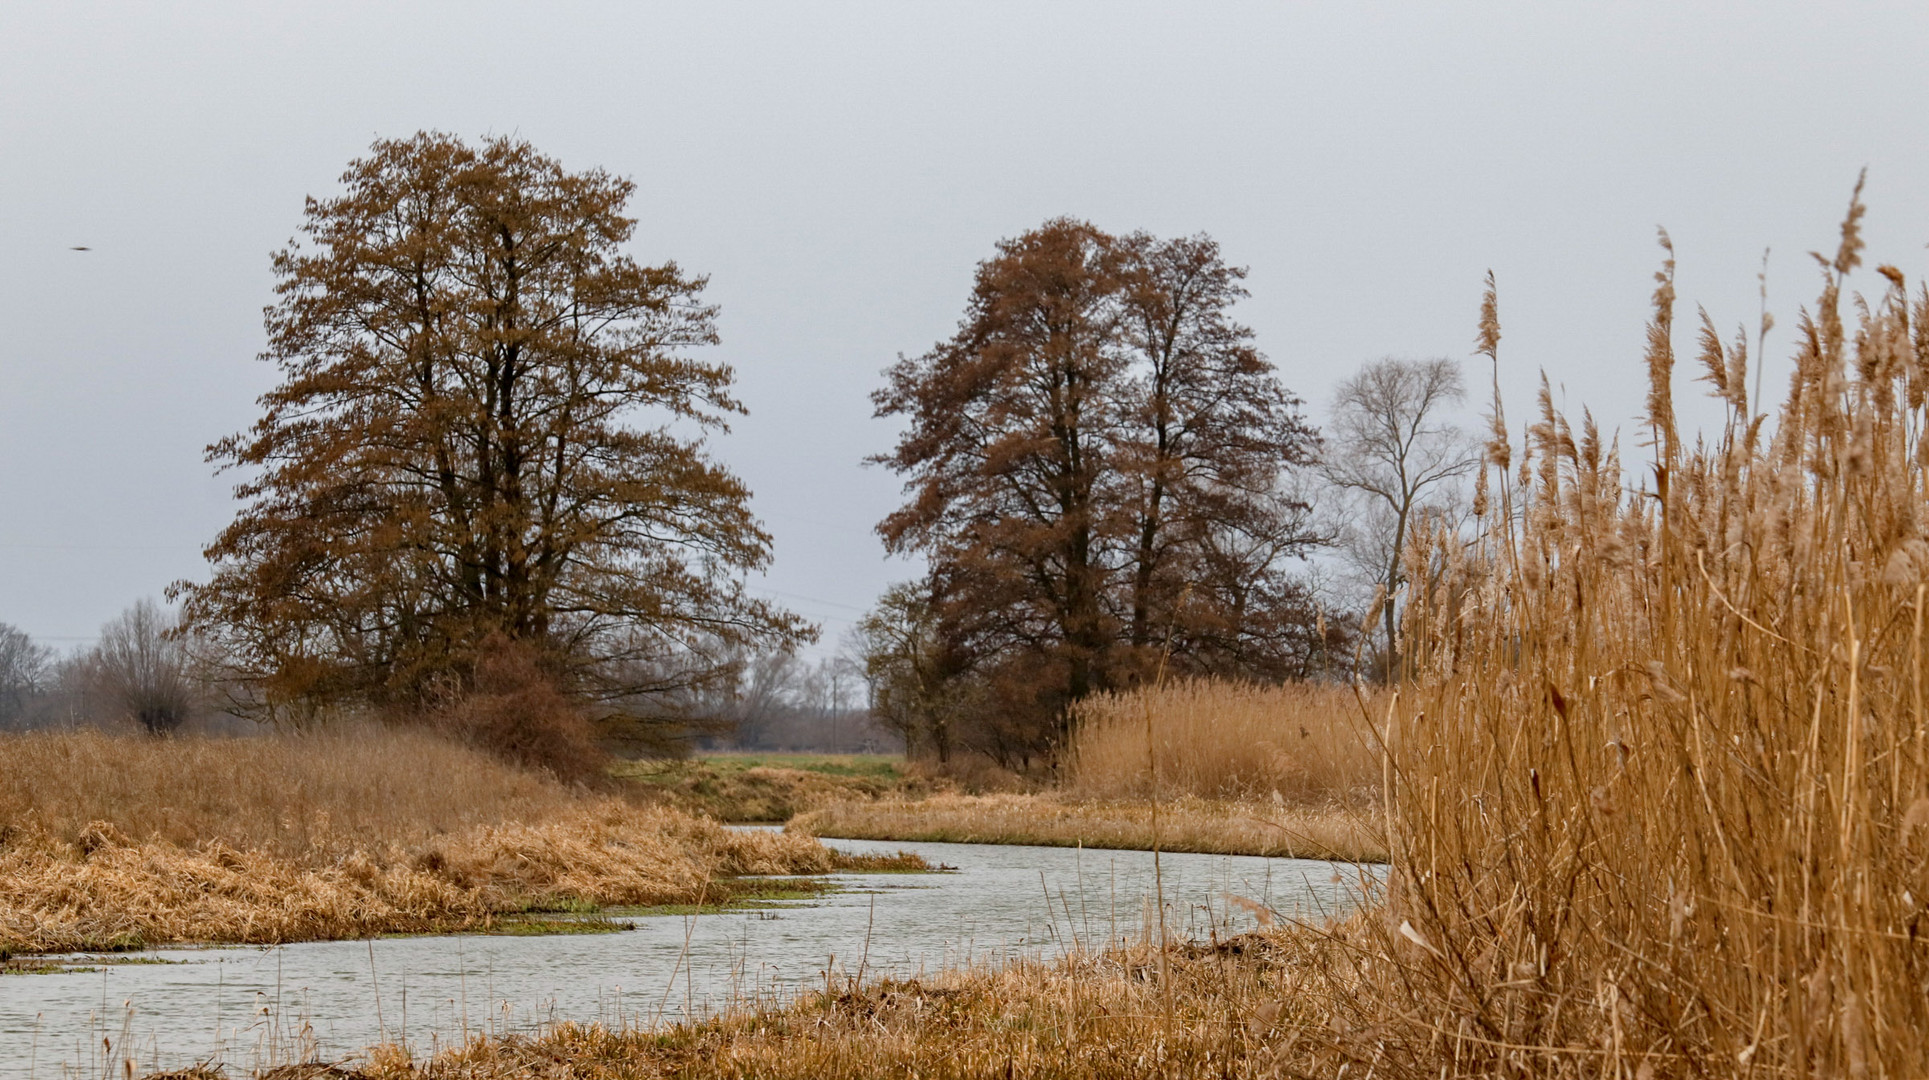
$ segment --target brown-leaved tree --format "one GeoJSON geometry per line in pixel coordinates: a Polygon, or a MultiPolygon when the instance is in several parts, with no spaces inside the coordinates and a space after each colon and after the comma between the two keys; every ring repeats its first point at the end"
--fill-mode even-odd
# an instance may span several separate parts
{"type": "Polygon", "coordinates": [[[924,589],[946,649],[986,682],[985,706],[1004,719],[1026,716],[1024,755],[1062,741],[1067,705],[1091,692],[1144,679],[1165,654],[1181,670],[1281,678],[1303,665],[1314,614],[1305,590],[1287,574],[1286,562],[1311,544],[1304,505],[1281,487],[1286,469],[1310,461],[1317,438],[1229,308],[1243,295],[1243,270],[1227,266],[1210,238],[1114,237],[1082,221],[1058,219],[998,246],[997,254],[980,265],[959,332],[921,356],[900,358],[873,399],[879,415],[908,421],[895,451],[875,459],[905,476],[909,502],[878,526],[892,551],[922,553],[932,569],[924,589]]]}
{"type": "Polygon", "coordinates": [[[693,359],[692,349],[714,343],[716,310],[702,301],[703,280],[670,263],[644,266],[621,252],[635,225],[623,212],[634,185],[600,170],[572,173],[525,142],[502,136],[473,147],[442,133],[379,141],[344,173],[340,196],[308,200],[301,238],[274,257],[278,301],[266,312],[267,358],[283,371],[256,425],[209,448],[210,461],[242,473],[240,514],[208,548],[212,580],[175,585],[189,627],[219,643],[249,701],[269,714],[340,700],[416,705],[472,686],[483,641],[507,641],[538,649],[546,671],[579,700],[624,701],[712,676],[717,666],[691,651],[793,643],[810,633],[797,618],[744,594],[740,575],[768,562],[771,540],[750,513],[747,488],[708,454],[703,437],[738,411],[728,366],[693,359]]]}

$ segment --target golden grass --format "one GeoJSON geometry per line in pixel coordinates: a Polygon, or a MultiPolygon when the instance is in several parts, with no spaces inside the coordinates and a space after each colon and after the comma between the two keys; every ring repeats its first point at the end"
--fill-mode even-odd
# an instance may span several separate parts
{"type": "Polygon", "coordinates": [[[924,798],[827,799],[791,820],[792,830],[830,837],[1136,849],[1154,847],[1153,802],[1158,801],[1157,846],[1169,851],[1385,861],[1387,850],[1380,819],[1380,756],[1359,696],[1351,688],[1303,685],[1269,687],[1200,679],[1155,689],[1096,696],[1079,705],[1066,785],[1056,793],[967,795],[943,791],[924,798]]]}
{"type": "Polygon", "coordinates": [[[85,732],[0,735],[0,825],[34,828],[73,844],[95,823],[104,823],[131,837],[180,845],[215,843],[274,854],[340,853],[398,843],[408,845],[476,826],[539,820],[570,810],[582,801],[578,792],[421,730],[357,726],[305,735],[238,739],[144,739],[85,732]]]}
{"type": "MultiPolygon", "coordinates": [[[[789,830],[823,837],[938,842],[1013,844],[1149,850],[1153,847],[1152,807],[1149,801],[1084,799],[1062,794],[1018,794],[972,795],[942,794],[923,799],[835,803],[793,818],[789,830]]],[[[1387,850],[1373,808],[1307,807],[1268,802],[1240,802],[1184,798],[1161,803],[1158,830],[1161,850],[1171,851],[1384,862],[1387,850]]]]}
{"type": "MultiPolygon", "coordinates": [[[[1372,1025],[1328,1036],[1336,1047],[1382,1076],[1920,1076],[1929,1046],[1929,719],[1923,701],[1929,471],[1929,290],[1910,297],[1901,272],[1885,266],[1867,302],[1844,291],[1861,254],[1859,198],[1823,271],[1824,292],[1797,329],[1794,380],[1772,428],[1747,396],[1747,337],[1730,344],[1705,325],[1700,366],[1728,412],[1725,428],[1692,445],[1679,434],[1672,404],[1673,255],[1662,269],[1648,341],[1650,463],[1631,479],[1588,418],[1570,426],[1545,389],[1518,459],[1497,419],[1475,537],[1420,537],[1407,555],[1417,590],[1405,616],[1412,682],[1389,708],[1392,875],[1353,999],[1372,1025]]],[[[1499,327],[1490,295],[1481,338],[1496,353],[1499,327]]]]}
{"type": "Polygon", "coordinates": [[[323,736],[250,740],[138,739],[85,734],[41,734],[0,738],[0,904],[0,951],[39,952],[184,941],[275,942],[488,926],[504,914],[543,909],[694,902],[718,878],[744,874],[825,872],[851,863],[806,838],[733,832],[709,820],[573,790],[421,733],[364,730],[323,736]]]}
{"type": "Polygon", "coordinates": [[[1269,800],[1275,795],[1293,804],[1358,804],[1376,801],[1381,771],[1378,746],[1353,688],[1324,684],[1266,686],[1197,679],[1159,688],[1093,696],[1077,706],[1067,789],[1085,797],[1108,799],[1190,796],[1204,799],[1269,800]]]}

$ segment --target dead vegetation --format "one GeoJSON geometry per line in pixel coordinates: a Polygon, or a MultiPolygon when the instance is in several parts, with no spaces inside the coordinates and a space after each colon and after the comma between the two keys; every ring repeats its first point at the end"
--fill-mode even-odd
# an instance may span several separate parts
{"type": "MultiPolygon", "coordinates": [[[[1822,258],[1823,294],[1797,325],[1794,378],[1773,423],[1747,393],[1750,335],[1729,341],[1704,322],[1700,367],[1728,411],[1723,429],[1693,443],[1679,433],[1673,403],[1673,256],[1660,273],[1648,343],[1650,463],[1632,479],[1591,419],[1557,415],[1546,391],[1519,447],[1496,407],[1476,497],[1476,535],[1416,535],[1407,553],[1413,600],[1405,612],[1407,686],[1385,706],[1384,798],[1393,866],[1383,897],[1344,926],[1279,932],[1239,958],[1181,949],[1142,960],[964,974],[933,986],[883,985],[768,1012],[650,1033],[567,1027],[540,1039],[481,1043],[412,1071],[426,1075],[957,1076],[1798,1077],[1916,1076],[1929,1058],[1929,827],[1929,718],[1923,704],[1925,606],[1928,602],[1929,290],[1912,294],[1891,266],[1868,299],[1846,291],[1862,252],[1858,197],[1833,257],[1822,258]]],[[[1498,305],[1490,288],[1478,340],[1500,370],[1498,305]]],[[[389,1061],[377,1074],[410,1075],[413,1067],[389,1061]]]]}
{"type": "Polygon", "coordinates": [[[696,902],[711,881],[741,874],[822,873],[851,863],[806,838],[731,831],[712,821],[572,789],[420,732],[361,729],[299,738],[145,740],[78,733],[9,736],[0,742],[0,881],[0,949],[22,953],[140,946],[179,941],[276,942],[489,926],[504,915],[533,911],[696,902]]]}
{"type": "Polygon", "coordinates": [[[1377,802],[1381,770],[1378,746],[1354,688],[1331,684],[1305,683],[1267,686],[1216,680],[1196,680],[1139,692],[1095,695],[1077,707],[1067,792],[1096,799],[1190,798],[1269,802],[1276,798],[1296,807],[1361,806],[1377,802]]]}
{"type": "MultiPolygon", "coordinates": [[[[1921,936],[1929,907],[1929,719],[1923,707],[1925,601],[1929,599],[1925,496],[1929,483],[1929,290],[1910,295],[1902,272],[1886,265],[1867,299],[1847,290],[1862,253],[1859,187],[1833,257],[1821,257],[1823,292],[1795,329],[1795,374],[1772,423],[1746,389],[1760,334],[1725,339],[1704,316],[1698,366],[1727,413],[1723,428],[1691,443],[1678,429],[1673,400],[1673,252],[1660,273],[1647,341],[1649,465],[1633,479],[1587,415],[1575,425],[1554,410],[1545,382],[1523,446],[1511,446],[1496,400],[1476,537],[1423,536],[1408,550],[1415,599],[1404,615],[1411,686],[1387,707],[1393,872],[1379,917],[1365,922],[1356,983],[1301,1038],[1380,1076],[1907,1076],[1929,1061],[1929,947],[1921,936]]],[[[1489,289],[1480,344],[1501,370],[1497,305],[1489,289]]]]}
{"type": "Polygon", "coordinates": [[[811,810],[842,802],[865,802],[887,798],[915,798],[951,787],[952,781],[934,776],[889,755],[727,754],[699,758],[631,761],[618,764],[611,774],[630,783],[629,791],[641,800],[729,822],[780,823],[811,810]]]}
{"type": "Polygon", "coordinates": [[[924,798],[893,797],[826,802],[791,820],[792,829],[832,837],[1138,849],[1171,851],[1375,861],[1386,859],[1377,741],[1362,709],[1373,704],[1350,688],[1330,685],[1261,686],[1202,679],[1138,692],[1096,695],[1079,706],[1065,784],[1056,790],[1037,793],[941,791],[924,798]]]}
{"type": "MultiPolygon", "coordinates": [[[[1148,850],[1154,846],[1154,808],[1148,800],[1107,800],[1050,794],[938,794],[925,799],[834,803],[793,818],[788,829],[812,835],[876,840],[1007,844],[1148,850]]],[[[1164,851],[1267,856],[1378,862],[1386,859],[1384,833],[1372,808],[1308,807],[1269,802],[1182,798],[1162,802],[1158,808],[1157,845],[1164,851]]]]}

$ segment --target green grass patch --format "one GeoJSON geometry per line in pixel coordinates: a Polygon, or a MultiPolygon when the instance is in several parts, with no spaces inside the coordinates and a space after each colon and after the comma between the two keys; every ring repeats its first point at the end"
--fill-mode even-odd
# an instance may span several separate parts
{"type": "Polygon", "coordinates": [[[10,956],[0,953],[0,975],[65,974],[96,972],[108,967],[180,964],[186,961],[143,955],[119,954],[56,956],[10,956]]]}
{"type": "Polygon", "coordinates": [[[612,914],[640,917],[710,915],[741,911],[780,909],[819,898],[841,889],[834,883],[817,877],[746,877],[711,883],[710,892],[702,904],[665,904],[612,910],[612,914]]]}
{"type": "Polygon", "coordinates": [[[612,767],[612,775],[659,785],[673,784],[688,777],[709,773],[719,778],[734,776],[753,769],[786,769],[835,777],[864,778],[894,783],[904,777],[904,759],[897,755],[834,754],[726,753],[681,759],[621,761],[612,767]]]}
{"type": "Polygon", "coordinates": [[[601,915],[592,917],[553,919],[528,916],[516,916],[500,919],[482,933],[488,936],[541,936],[599,934],[623,932],[635,929],[629,923],[601,915]]]}

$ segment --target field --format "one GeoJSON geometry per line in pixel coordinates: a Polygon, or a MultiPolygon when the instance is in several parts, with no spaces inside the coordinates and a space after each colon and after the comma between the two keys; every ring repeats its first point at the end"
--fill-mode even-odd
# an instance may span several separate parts
{"type": "Polygon", "coordinates": [[[800,813],[835,802],[895,797],[917,797],[941,785],[909,773],[902,758],[892,755],[858,755],[725,753],[687,759],[627,761],[614,766],[613,775],[632,784],[640,799],[730,823],[782,823],[800,813]]]}
{"type": "Polygon", "coordinates": [[[1386,856],[1384,835],[1372,808],[1305,808],[1272,803],[1179,798],[1153,806],[1149,800],[1103,800],[1048,794],[937,795],[925,799],[831,804],[793,818],[790,828],[810,835],[885,840],[1007,844],[1152,850],[1156,833],[1159,849],[1169,851],[1383,862],[1386,856]]]}
{"type": "Polygon", "coordinates": [[[184,941],[264,943],[457,929],[493,929],[536,914],[726,900],[740,874],[819,874],[868,863],[838,856],[806,837],[731,832],[712,820],[572,789],[424,733],[362,728],[299,738],[145,740],[88,734],[17,735],[0,741],[0,881],[0,953],[132,948],[184,941]]]}

